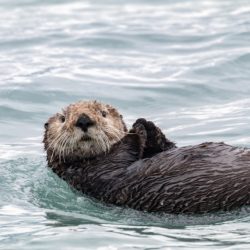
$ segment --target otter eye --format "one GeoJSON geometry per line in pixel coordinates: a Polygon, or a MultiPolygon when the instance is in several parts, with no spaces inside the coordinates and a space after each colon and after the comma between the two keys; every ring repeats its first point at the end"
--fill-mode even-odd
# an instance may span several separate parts
{"type": "Polygon", "coordinates": [[[62,121],[64,124],[65,120],[65,116],[61,115],[63,116],[60,116],[61,123],[62,121]]]}
{"type": "Polygon", "coordinates": [[[47,130],[49,123],[45,123],[44,126],[45,130],[46,128],[47,130]]]}
{"type": "Polygon", "coordinates": [[[105,111],[101,111],[102,116],[105,117],[107,116],[107,112],[105,111]]]}

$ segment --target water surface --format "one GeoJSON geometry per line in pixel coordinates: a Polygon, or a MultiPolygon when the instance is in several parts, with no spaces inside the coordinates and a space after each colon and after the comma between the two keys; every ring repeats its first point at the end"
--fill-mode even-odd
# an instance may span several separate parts
{"type": "Polygon", "coordinates": [[[246,208],[229,213],[219,213],[200,216],[179,216],[150,214],[104,205],[75,192],[46,168],[46,163],[42,145],[43,125],[47,118],[69,103],[79,100],[95,99],[115,105],[123,114],[127,124],[131,125],[136,118],[145,117],[157,123],[172,140],[179,146],[195,144],[205,141],[224,141],[233,145],[250,146],[250,42],[250,2],[246,0],[200,0],[155,0],[100,0],[96,1],[36,0],[0,0],[0,178],[0,249],[97,249],[101,250],[132,249],[250,249],[250,210],[246,208]]]}

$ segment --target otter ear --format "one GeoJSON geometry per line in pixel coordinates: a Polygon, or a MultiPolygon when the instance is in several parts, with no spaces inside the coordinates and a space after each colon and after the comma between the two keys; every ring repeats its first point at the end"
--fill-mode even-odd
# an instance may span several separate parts
{"type": "Polygon", "coordinates": [[[108,104],[106,104],[106,108],[107,108],[109,112],[113,112],[117,110],[116,109],[110,105],[108,104]]]}
{"type": "Polygon", "coordinates": [[[49,123],[45,123],[44,126],[45,129],[49,129],[48,128],[49,123]]]}
{"type": "MultiPolygon", "coordinates": [[[[120,115],[116,108],[115,108],[110,105],[106,105],[106,107],[108,110],[108,112],[114,116],[118,116],[119,118],[120,115]]],[[[122,120],[122,117],[121,118],[122,120]]]]}

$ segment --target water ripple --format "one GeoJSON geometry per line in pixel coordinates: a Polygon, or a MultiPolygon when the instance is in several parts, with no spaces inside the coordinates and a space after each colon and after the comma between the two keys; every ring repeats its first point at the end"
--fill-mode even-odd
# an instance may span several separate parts
{"type": "Polygon", "coordinates": [[[69,103],[82,99],[96,99],[113,104],[123,113],[126,122],[130,127],[137,117],[145,117],[157,123],[171,140],[176,141],[179,146],[199,143],[205,141],[224,141],[233,145],[249,146],[250,88],[249,82],[250,72],[250,5],[248,0],[230,1],[203,0],[157,0],[153,2],[148,0],[99,0],[93,1],[39,0],[0,0],[1,21],[0,36],[0,165],[0,246],[4,249],[95,249],[192,249],[196,248],[203,249],[248,249],[250,244],[249,239],[249,209],[245,208],[231,213],[222,213],[199,216],[182,216],[149,214],[105,205],[90,199],[74,191],[65,183],[47,169],[42,144],[43,124],[51,114],[59,111],[69,103]]]}

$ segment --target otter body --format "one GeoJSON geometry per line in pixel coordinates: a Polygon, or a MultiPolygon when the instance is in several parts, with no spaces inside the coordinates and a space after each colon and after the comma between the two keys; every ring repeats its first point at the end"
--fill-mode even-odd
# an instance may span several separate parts
{"type": "MultiPolygon", "coordinates": [[[[180,213],[203,213],[221,210],[228,211],[250,203],[250,150],[231,146],[221,143],[205,143],[194,146],[176,148],[175,144],[165,138],[164,134],[154,124],[143,119],[138,119],[131,130],[112,144],[107,152],[96,155],[87,154],[82,156],[78,151],[70,150],[62,156],[51,145],[50,134],[52,125],[46,125],[44,141],[47,154],[48,166],[60,177],[66,181],[73,187],[87,195],[109,204],[133,208],[139,210],[153,212],[180,213]]],[[[80,140],[74,143],[85,143],[80,140]]],[[[53,119],[48,122],[54,123],[53,119]]],[[[63,145],[67,144],[64,139],[63,145]]],[[[85,133],[83,138],[87,138],[85,133]]],[[[61,149],[63,146],[57,145],[61,149]]],[[[74,140],[70,137],[69,141],[74,140]]],[[[68,150],[64,148],[65,153],[68,150]]]]}

